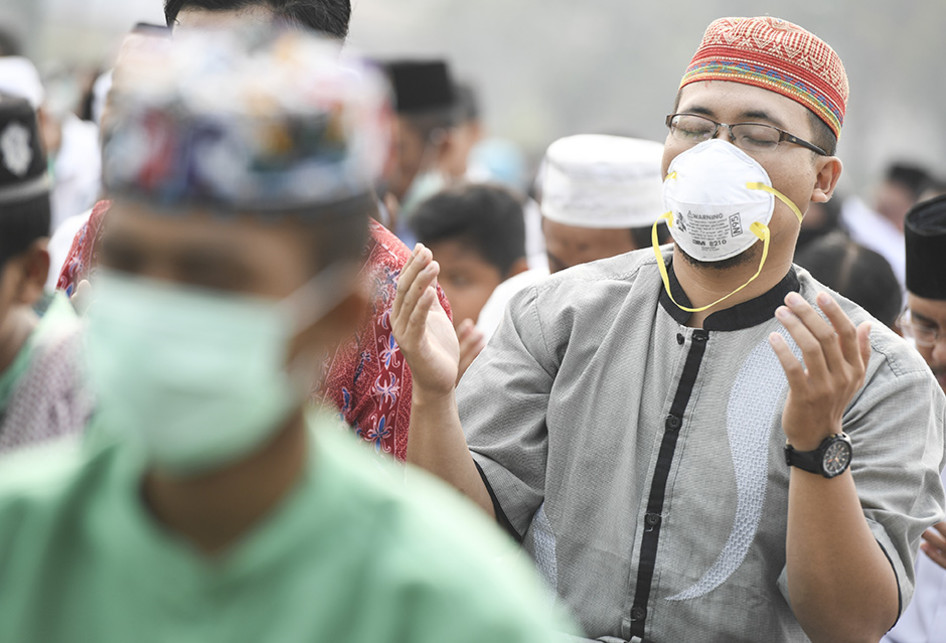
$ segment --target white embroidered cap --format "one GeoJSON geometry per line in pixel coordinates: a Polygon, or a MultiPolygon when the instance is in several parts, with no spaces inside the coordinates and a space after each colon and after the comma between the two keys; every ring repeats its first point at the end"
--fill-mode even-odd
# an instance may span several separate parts
{"type": "Polygon", "coordinates": [[[39,108],[45,100],[45,91],[38,71],[31,61],[26,58],[18,56],[0,57],[0,92],[25,98],[29,101],[34,110],[39,108]]]}
{"type": "Polygon", "coordinates": [[[652,141],[607,135],[577,135],[557,140],[549,147],[545,157],[541,188],[542,193],[541,208],[543,216],[550,220],[570,226],[589,228],[619,229],[649,227],[663,213],[661,164],[663,145],[652,141]]]}

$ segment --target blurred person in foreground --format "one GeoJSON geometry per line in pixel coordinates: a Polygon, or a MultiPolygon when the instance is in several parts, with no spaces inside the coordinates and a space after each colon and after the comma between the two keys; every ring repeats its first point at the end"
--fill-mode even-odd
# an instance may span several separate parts
{"type": "Polygon", "coordinates": [[[50,183],[34,110],[26,99],[0,92],[0,452],[80,431],[90,414],[90,399],[83,391],[78,370],[78,321],[65,296],[44,297],[43,289],[49,265],[49,256],[46,249],[50,216],[50,183]]]}
{"type": "MultiPolygon", "coordinates": [[[[907,283],[907,309],[898,321],[905,336],[911,338],[922,356],[933,372],[940,386],[946,392],[946,195],[918,203],[905,218],[906,273],[907,283]]],[[[884,640],[890,643],[924,643],[937,641],[946,634],[946,522],[941,522],[923,534],[922,555],[918,557],[916,568],[917,579],[915,600],[906,611],[897,626],[884,640]]],[[[942,481],[946,485],[946,472],[942,481]]]]}
{"type": "MultiPolygon", "coordinates": [[[[649,247],[651,240],[651,228],[662,212],[661,159],[664,146],[652,141],[605,135],[577,135],[557,140],[548,148],[543,164],[540,211],[548,266],[553,273],[578,265],[649,247]]],[[[534,268],[509,279],[497,287],[480,312],[476,327],[489,339],[500,324],[509,301],[519,292],[549,276],[549,269],[534,268]]],[[[667,241],[666,228],[662,223],[659,227],[660,243],[667,241]]]]}
{"type": "Polygon", "coordinates": [[[337,46],[295,31],[266,35],[208,34],[181,37],[136,58],[136,74],[114,96],[102,143],[106,186],[114,201],[86,328],[87,373],[101,401],[92,436],[80,450],[73,443],[18,455],[0,465],[0,641],[332,641],[515,641],[545,643],[554,619],[539,586],[494,527],[421,473],[404,483],[338,427],[330,414],[306,413],[305,399],[320,353],[359,322],[365,304],[358,277],[370,212],[377,206],[371,190],[384,158],[387,93],[379,76],[353,61],[339,63],[337,46]]]}
{"type": "Polygon", "coordinates": [[[460,345],[460,376],[484,347],[486,338],[476,327],[481,310],[498,286],[527,271],[523,201],[503,186],[486,184],[466,184],[447,189],[423,201],[417,208],[410,221],[411,228],[420,242],[429,248],[441,267],[439,282],[451,304],[460,345]]]}
{"type": "MultiPolygon", "coordinates": [[[[336,407],[344,420],[358,436],[374,445],[376,452],[402,461],[406,456],[411,400],[411,373],[391,333],[389,313],[394,300],[398,275],[410,256],[410,250],[386,228],[373,219],[369,223],[369,236],[364,247],[362,272],[369,285],[370,315],[327,356],[324,376],[314,384],[313,395],[328,401],[336,407]]],[[[263,26],[273,22],[294,28],[313,30],[342,41],[349,30],[350,4],[347,0],[169,0],[165,5],[166,22],[182,33],[199,28],[226,30],[241,26],[263,26]]],[[[93,208],[88,222],[77,232],[57,286],[71,295],[82,280],[88,279],[99,254],[99,241],[111,203],[103,200],[93,208]]],[[[116,67],[115,83],[120,87],[124,77],[134,77],[134,67],[123,61],[154,38],[137,32],[128,37],[116,67]]],[[[441,304],[449,311],[449,305],[443,292],[439,291],[441,304]]]]}
{"type": "Polygon", "coordinates": [[[902,309],[902,299],[900,286],[887,260],[879,254],[854,242],[839,229],[813,240],[795,254],[795,264],[808,270],[815,279],[863,308],[888,328],[894,329],[896,320],[902,309]]]}
{"type": "Polygon", "coordinates": [[[830,199],[843,167],[834,153],[848,97],[847,77],[839,56],[817,36],[783,19],[722,18],[710,24],[682,80],[668,128],[663,160],[665,216],[675,244],[660,249],[654,225],[653,248],[565,270],[514,297],[497,332],[454,391],[458,350],[451,325],[437,306],[432,285],[440,270],[427,249],[418,248],[402,275],[392,316],[396,336],[414,371],[414,402],[408,459],[450,481],[519,539],[590,637],[603,641],[876,641],[894,624],[913,593],[913,563],[920,534],[943,517],[944,416],[946,400],[923,360],[903,340],[848,300],[837,301],[792,261],[801,220],[810,202],[830,199]]]}

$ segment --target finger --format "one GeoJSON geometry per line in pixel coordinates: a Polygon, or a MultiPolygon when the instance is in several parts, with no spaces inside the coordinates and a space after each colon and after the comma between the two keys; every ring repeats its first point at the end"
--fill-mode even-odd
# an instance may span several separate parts
{"type": "Polygon", "coordinates": [[[845,361],[849,364],[857,366],[863,365],[862,354],[859,347],[856,328],[839,304],[826,292],[818,293],[817,300],[818,305],[828,318],[837,336],[835,343],[839,344],[841,353],[845,361]]]}
{"type": "Polygon", "coordinates": [[[427,265],[423,270],[421,270],[414,281],[406,292],[402,304],[402,316],[407,315],[409,316],[416,307],[422,305],[420,301],[421,297],[425,294],[428,289],[433,289],[436,295],[434,283],[439,270],[439,264],[432,262],[427,265]]]}
{"type": "Polygon", "coordinates": [[[941,534],[946,538],[946,520],[933,526],[933,528],[941,534]]]}
{"type": "MultiPolygon", "coordinates": [[[[431,252],[420,244],[413,257],[404,267],[398,280],[397,293],[395,297],[395,303],[392,307],[392,316],[400,317],[406,306],[412,306],[419,294],[417,284],[420,275],[433,263],[431,252]],[[412,299],[411,292],[416,293],[412,299]]],[[[419,289],[421,293],[426,284],[419,289]]]]}
{"type": "Polygon", "coordinates": [[[783,306],[776,309],[776,316],[801,350],[804,360],[804,368],[811,377],[820,380],[826,379],[829,373],[823,349],[820,341],[814,335],[803,321],[788,308],[783,306]]]}
{"type": "Polygon", "coordinates": [[[807,378],[803,366],[793,353],[784,338],[778,333],[771,333],[769,336],[769,342],[773,349],[785,373],[790,386],[793,390],[798,390],[807,386],[807,378]]]}
{"type": "MultiPolygon", "coordinates": [[[[870,359],[871,351],[870,339],[869,338],[872,324],[869,322],[863,322],[858,326],[856,331],[859,349],[862,362],[865,372],[870,359]]],[[[944,529],[946,529],[946,523],[940,523],[940,525],[944,525],[944,529]]]]}
{"type": "Polygon", "coordinates": [[[463,341],[469,338],[471,334],[475,329],[475,324],[471,319],[467,318],[462,321],[457,328],[457,335],[462,344],[463,341]]]}
{"type": "MultiPolygon", "coordinates": [[[[835,329],[805,300],[798,293],[790,293],[785,300],[788,307],[801,321],[809,332],[818,340],[821,356],[828,371],[833,373],[842,372],[846,366],[835,329]]],[[[806,364],[808,364],[808,355],[805,354],[806,364]]]]}
{"type": "Polygon", "coordinates": [[[436,291],[432,288],[427,288],[421,295],[418,300],[417,305],[410,313],[404,335],[404,342],[411,346],[415,346],[419,344],[427,330],[426,325],[428,316],[436,299],[436,291]]]}
{"type": "Polygon", "coordinates": [[[922,551],[935,563],[946,570],[946,555],[940,550],[938,550],[927,543],[923,543],[921,546],[922,551]]]}
{"type": "Polygon", "coordinates": [[[946,554],[946,537],[945,537],[937,531],[933,529],[929,529],[922,534],[923,540],[936,549],[946,554]]]}

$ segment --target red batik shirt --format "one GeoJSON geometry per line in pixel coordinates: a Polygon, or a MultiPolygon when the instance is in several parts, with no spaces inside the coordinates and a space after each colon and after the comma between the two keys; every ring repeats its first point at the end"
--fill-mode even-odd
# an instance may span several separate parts
{"type": "MultiPolygon", "coordinates": [[[[410,370],[393,337],[389,315],[396,295],[397,280],[401,270],[412,253],[394,234],[372,219],[364,272],[373,293],[371,315],[365,325],[345,344],[338,349],[328,365],[328,371],[324,380],[322,397],[339,408],[344,419],[359,436],[375,445],[377,451],[394,455],[399,461],[406,458],[408,426],[410,418],[412,382],[410,370]]],[[[438,285],[439,300],[449,317],[451,312],[445,295],[438,285]]]]}

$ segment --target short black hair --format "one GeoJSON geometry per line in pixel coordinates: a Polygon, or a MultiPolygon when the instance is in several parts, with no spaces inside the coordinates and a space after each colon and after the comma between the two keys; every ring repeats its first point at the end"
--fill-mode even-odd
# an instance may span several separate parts
{"type": "Polygon", "coordinates": [[[795,262],[809,271],[815,279],[861,306],[877,319],[891,328],[901,310],[902,300],[901,287],[890,265],[883,256],[854,242],[840,231],[835,231],[812,242],[796,254],[795,262]]]}
{"type": "Polygon", "coordinates": [[[11,204],[0,204],[0,268],[4,267],[7,261],[25,252],[36,239],[48,237],[50,233],[50,195],[46,193],[22,202],[11,204]]]}
{"type": "Polygon", "coordinates": [[[460,240],[490,264],[496,267],[503,277],[507,277],[516,261],[525,258],[525,228],[522,199],[505,187],[494,184],[465,184],[442,191],[418,205],[410,219],[409,226],[421,243],[430,244],[446,240],[460,240]]]}
{"type": "Polygon", "coordinates": [[[23,52],[22,43],[20,37],[11,29],[5,26],[0,25],[0,56],[22,56],[23,52]]]}
{"type": "Polygon", "coordinates": [[[928,171],[924,168],[918,165],[908,162],[894,162],[889,165],[886,171],[885,180],[891,183],[901,186],[909,192],[915,200],[918,200],[921,196],[935,181],[928,171]]]}
{"type": "Polygon", "coordinates": [[[167,26],[173,27],[179,14],[183,9],[192,8],[210,11],[235,11],[255,6],[264,6],[270,9],[278,20],[296,27],[302,27],[325,33],[344,41],[348,36],[351,13],[351,0],[165,0],[164,10],[167,26]]]}

